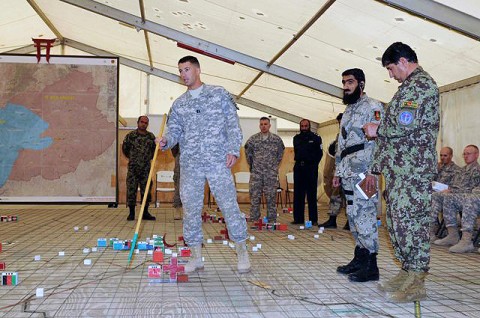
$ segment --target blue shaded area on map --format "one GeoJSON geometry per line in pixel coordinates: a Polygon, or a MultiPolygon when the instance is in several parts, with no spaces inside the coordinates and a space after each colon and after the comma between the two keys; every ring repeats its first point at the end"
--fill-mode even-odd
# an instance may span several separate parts
{"type": "Polygon", "coordinates": [[[52,145],[53,139],[49,137],[40,138],[40,135],[50,126],[44,120],[24,106],[8,103],[5,107],[0,109],[0,188],[5,184],[9,177],[20,151],[24,149],[42,150],[52,145]]]}

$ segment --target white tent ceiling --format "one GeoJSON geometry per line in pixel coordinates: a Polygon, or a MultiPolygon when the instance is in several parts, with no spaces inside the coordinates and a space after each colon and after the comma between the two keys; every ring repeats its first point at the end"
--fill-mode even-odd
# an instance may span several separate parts
{"type": "MultiPolygon", "coordinates": [[[[333,119],[344,107],[341,103],[341,71],[357,66],[365,71],[367,79],[366,90],[369,95],[383,101],[389,101],[399,84],[390,78],[378,59],[392,42],[401,41],[410,45],[416,50],[420,63],[436,80],[440,87],[480,74],[480,0],[418,0],[414,1],[402,0],[381,1],[365,0],[160,0],[19,0],[13,1],[1,0],[0,7],[0,52],[31,52],[31,37],[58,38],[60,43],[91,54],[113,54],[121,57],[121,63],[141,71],[120,71],[131,76],[121,76],[121,80],[147,89],[150,100],[149,112],[166,113],[172,102],[184,89],[179,83],[177,75],[177,62],[180,57],[190,54],[200,57],[204,82],[225,86],[233,95],[240,96],[239,103],[294,122],[304,117],[320,123],[333,119]],[[177,43],[185,44],[237,62],[233,65],[178,48],[177,43]],[[146,73],[156,75],[160,79],[146,80],[146,73]]],[[[145,109],[131,103],[141,103],[145,96],[140,91],[138,100],[128,100],[133,95],[121,91],[120,114],[139,115],[145,109]]]]}

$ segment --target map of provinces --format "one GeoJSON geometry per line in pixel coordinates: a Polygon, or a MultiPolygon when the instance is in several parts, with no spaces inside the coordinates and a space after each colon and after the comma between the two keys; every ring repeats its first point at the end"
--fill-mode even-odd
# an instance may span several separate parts
{"type": "Polygon", "coordinates": [[[39,196],[53,191],[68,196],[97,195],[112,195],[111,176],[115,174],[115,151],[112,151],[116,137],[116,91],[115,87],[116,73],[112,68],[93,66],[0,64],[0,71],[11,79],[6,83],[1,83],[0,105],[6,105],[0,111],[0,154],[0,195],[17,195],[20,189],[35,191],[34,195],[39,196]],[[100,192],[95,177],[104,177],[101,172],[96,176],[88,171],[107,171],[108,180],[100,192]],[[64,180],[66,176],[74,179],[75,183],[64,180]],[[92,189],[85,187],[85,183],[92,184],[92,189]],[[65,183],[72,185],[65,189],[65,183]],[[112,160],[106,160],[105,155],[112,160]]]}

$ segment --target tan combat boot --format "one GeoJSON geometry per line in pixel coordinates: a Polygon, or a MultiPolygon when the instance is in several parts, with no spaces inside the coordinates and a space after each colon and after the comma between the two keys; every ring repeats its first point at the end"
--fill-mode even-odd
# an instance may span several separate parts
{"type": "Polygon", "coordinates": [[[422,300],[427,297],[425,286],[425,278],[428,273],[424,272],[420,272],[408,271],[408,275],[403,283],[397,291],[387,294],[388,299],[395,302],[412,302],[422,300]]]}
{"type": "Polygon", "coordinates": [[[405,270],[401,269],[398,274],[389,280],[384,282],[380,282],[378,285],[378,289],[381,291],[386,292],[394,292],[398,290],[403,284],[407,278],[409,273],[405,270]]]}
{"type": "Polygon", "coordinates": [[[466,231],[462,233],[462,237],[460,241],[455,245],[449,248],[449,251],[453,253],[469,253],[474,251],[475,249],[472,240],[472,233],[466,231]]]}
{"type": "Polygon", "coordinates": [[[457,244],[459,240],[459,235],[457,227],[447,227],[448,233],[448,234],[445,238],[434,241],[435,246],[436,245],[445,246],[449,246],[457,244]]]}
{"type": "Polygon", "coordinates": [[[185,266],[185,273],[190,273],[194,272],[198,270],[203,270],[204,268],[204,262],[202,261],[201,250],[202,246],[200,245],[196,245],[198,246],[194,246],[190,247],[191,252],[191,256],[189,261],[188,262],[185,266]]]}
{"type": "Polygon", "coordinates": [[[248,253],[246,246],[246,242],[244,241],[242,242],[237,242],[236,245],[236,250],[238,259],[238,263],[237,268],[239,273],[246,273],[250,272],[250,265],[248,253]]]}

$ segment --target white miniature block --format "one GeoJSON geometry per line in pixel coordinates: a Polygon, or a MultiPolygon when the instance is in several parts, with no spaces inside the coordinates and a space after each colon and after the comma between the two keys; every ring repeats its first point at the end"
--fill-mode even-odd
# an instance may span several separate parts
{"type": "Polygon", "coordinates": [[[233,243],[229,243],[229,247],[233,249],[234,247],[235,249],[235,244],[233,243]]]}
{"type": "Polygon", "coordinates": [[[84,248],[83,251],[84,254],[86,254],[90,253],[90,249],[88,248],[84,248]]]}
{"type": "Polygon", "coordinates": [[[259,249],[263,248],[262,247],[262,244],[261,243],[257,243],[256,247],[259,249]]]}
{"type": "Polygon", "coordinates": [[[253,245],[252,250],[253,252],[257,252],[258,251],[258,247],[254,246],[253,245]]]}
{"type": "Polygon", "coordinates": [[[319,227],[319,232],[321,229],[322,233],[325,229],[324,227],[319,227]]]}
{"type": "Polygon", "coordinates": [[[303,226],[300,226],[299,229],[302,230],[306,227],[303,226]]]}
{"type": "Polygon", "coordinates": [[[319,234],[323,234],[324,232],[324,230],[323,229],[319,229],[318,232],[319,234]]]}
{"type": "Polygon", "coordinates": [[[158,238],[158,235],[155,234],[151,237],[154,239],[158,238]]]}
{"type": "Polygon", "coordinates": [[[78,232],[79,228],[80,227],[76,226],[72,229],[74,229],[74,232],[78,232]]]}
{"type": "Polygon", "coordinates": [[[44,288],[36,288],[36,296],[37,298],[44,297],[44,288]]]}
{"type": "Polygon", "coordinates": [[[147,250],[147,255],[153,255],[153,250],[147,250]]]}
{"type": "Polygon", "coordinates": [[[295,239],[294,235],[288,235],[288,239],[290,240],[294,240],[295,239]]]}
{"type": "Polygon", "coordinates": [[[134,249],[134,253],[137,254],[139,254],[140,250],[139,252],[139,249],[134,249]]]}
{"type": "Polygon", "coordinates": [[[177,256],[178,254],[176,252],[172,252],[172,257],[179,257],[177,256]]]}
{"type": "Polygon", "coordinates": [[[250,236],[249,240],[250,238],[250,241],[254,241],[255,240],[255,236],[251,235],[253,236],[250,236]]]}
{"type": "Polygon", "coordinates": [[[65,252],[63,251],[59,251],[58,254],[58,256],[65,256],[65,252]]]}
{"type": "Polygon", "coordinates": [[[223,245],[228,245],[228,241],[226,240],[224,240],[223,243],[223,245]]]}
{"type": "Polygon", "coordinates": [[[41,256],[39,255],[35,255],[34,258],[35,261],[40,261],[41,260],[41,256]]]}
{"type": "Polygon", "coordinates": [[[207,243],[209,244],[213,243],[213,240],[211,239],[207,239],[207,243]]]}
{"type": "Polygon", "coordinates": [[[202,255],[202,262],[206,261],[205,260],[205,259],[202,255]]]}
{"type": "Polygon", "coordinates": [[[315,234],[314,237],[314,239],[319,239],[319,235],[317,234],[315,234]]]}
{"type": "Polygon", "coordinates": [[[89,229],[89,227],[88,226],[84,226],[84,231],[88,231],[89,229]]]}
{"type": "Polygon", "coordinates": [[[91,259],[84,259],[84,265],[91,265],[92,263],[91,259]]]}
{"type": "Polygon", "coordinates": [[[172,255],[172,250],[170,249],[165,249],[165,253],[164,251],[165,255],[172,255]]]}
{"type": "Polygon", "coordinates": [[[98,251],[97,247],[92,247],[91,250],[93,252],[97,252],[98,251]]]}

